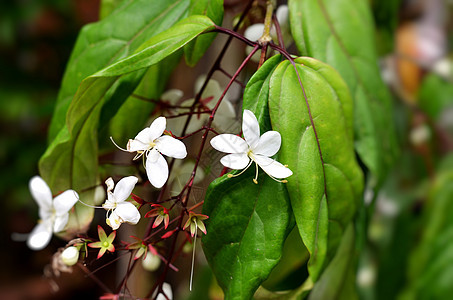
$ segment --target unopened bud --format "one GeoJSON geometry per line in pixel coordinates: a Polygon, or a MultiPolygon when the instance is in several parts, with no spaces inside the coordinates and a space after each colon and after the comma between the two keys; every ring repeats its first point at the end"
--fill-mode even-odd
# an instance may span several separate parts
{"type": "Polygon", "coordinates": [[[158,256],[151,253],[148,253],[144,259],[142,261],[142,265],[144,269],[151,272],[155,271],[159,268],[161,261],[159,257],[158,256]]]}
{"type": "Polygon", "coordinates": [[[62,252],[61,257],[62,262],[68,266],[71,266],[76,264],[78,260],[79,256],[79,249],[76,247],[72,246],[67,248],[62,252]]]}

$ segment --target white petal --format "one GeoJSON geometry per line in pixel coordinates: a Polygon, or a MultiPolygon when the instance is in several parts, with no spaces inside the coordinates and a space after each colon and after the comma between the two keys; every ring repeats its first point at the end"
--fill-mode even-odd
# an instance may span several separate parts
{"type": "Polygon", "coordinates": [[[261,136],[257,145],[253,150],[254,155],[255,154],[261,154],[269,157],[275,155],[278,151],[280,149],[281,143],[281,136],[279,132],[275,131],[269,131],[267,132],[266,132],[261,136]]]}
{"type": "Polygon", "coordinates": [[[53,232],[57,233],[63,230],[68,222],[69,217],[69,213],[66,213],[62,215],[56,217],[55,220],[53,227],[53,232]]]}
{"type": "MultiPolygon", "coordinates": [[[[162,287],[163,289],[163,291],[168,298],[168,299],[172,300],[173,298],[173,296],[171,286],[170,284],[165,282],[162,287]]],[[[157,296],[156,300],[167,300],[167,298],[161,293],[157,296]]]]}
{"type": "Polygon", "coordinates": [[[153,121],[149,128],[150,128],[150,133],[151,141],[153,141],[162,135],[166,127],[166,118],[164,117],[159,117],[153,121]]]}
{"type": "Polygon", "coordinates": [[[176,158],[181,159],[186,157],[187,155],[186,147],[184,143],[172,137],[167,135],[164,135],[160,137],[155,141],[157,150],[163,154],[167,156],[176,158]]]}
{"type": "Polygon", "coordinates": [[[243,134],[246,141],[250,147],[250,148],[254,149],[256,146],[259,140],[260,134],[259,124],[254,114],[249,110],[244,110],[243,114],[242,127],[243,134]]]}
{"type": "Polygon", "coordinates": [[[106,221],[106,222],[113,230],[117,230],[120,226],[122,223],[122,221],[120,217],[113,211],[110,215],[106,221]]]}
{"type": "Polygon", "coordinates": [[[133,225],[137,224],[140,219],[140,214],[138,210],[132,203],[128,202],[124,202],[119,204],[117,208],[114,210],[117,215],[121,218],[123,222],[126,222],[133,225]]]}
{"type": "Polygon", "coordinates": [[[216,116],[219,115],[221,115],[227,117],[234,118],[236,117],[236,113],[234,107],[231,103],[231,102],[226,99],[223,99],[219,106],[216,116]]]}
{"type": "Polygon", "coordinates": [[[138,181],[138,178],[134,176],[129,176],[121,179],[117,184],[113,193],[115,199],[117,203],[125,201],[130,195],[135,186],[138,181]]]}
{"type": "MultiPolygon", "coordinates": [[[[150,146],[149,143],[145,143],[136,139],[132,140],[133,139],[129,139],[126,149],[126,150],[130,152],[143,151],[147,150],[150,146]]],[[[149,128],[145,128],[148,129],[149,132],[149,128]]]]}
{"type": "Polygon", "coordinates": [[[46,247],[48,244],[51,238],[52,234],[52,230],[50,222],[41,222],[34,227],[27,240],[27,244],[30,249],[35,250],[40,250],[46,247]]]}
{"type": "Polygon", "coordinates": [[[252,41],[255,41],[259,39],[263,34],[264,28],[264,24],[262,23],[258,23],[250,26],[245,30],[244,35],[246,38],[252,41]]]}
{"type": "Polygon", "coordinates": [[[171,89],[166,91],[160,96],[161,100],[169,102],[169,104],[174,105],[176,105],[178,101],[182,98],[183,94],[183,93],[181,90],[177,89],[171,89]]]}
{"type": "MultiPolygon", "coordinates": [[[[138,133],[136,137],[135,136],[134,141],[138,141],[145,145],[147,145],[154,140],[151,128],[147,127],[138,133]]],[[[134,151],[129,149],[129,142],[128,144],[128,150],[132,151],[134,151]]],[[[134,147],[139,147],[139,145],[134,145],[134,147]]],[[[130,142],[131,140],[128,141],[130,142]]]]}
{"type": "Polygon", "coordinates": [[[287,5],[280,5],[277,10],[276,13],[277,20],[278,20],[280,25],[282,26],[286,26],[288,23],[289,10],[287,5]]]}
{"type": "Polygon", "coordinates": [[[153,186],[157,188],[161,188],[164,185],[168,178],[168,166],[166,161],[164,157],[160,154],[159,153],[157,159],[154,163],[149,156],[146,162],[146,170],[148,178],[150,182],[153,186]]]}
{"type": "Polygon", "coordinates": [[[271,158],[261,155],[255,155],[254,157],[257,164],[268,174],[276,178],[285,178],[290,176],[293,174],[291,170],[280,163],[271,158]]]}
{"type": "Polygon", "coordinates": [[[77,202],[79,198],[78,194],[73,190],[68,190],[54,198],[53,205],[57,216],[63,215],[64,214],[68,212],[77,202]]]}
{"type": "Polygon", "coordinates": [[[152,148],[154,149],[151,149],[147,155],[147,161],[150,161],[150,163],[155,163],[161,154],[158,152],[156,148],[152,148]]]}
{"type": "Polygon", "coordinates": [[[114,188],[114,184],[115,185],[113,180],[112,177],[108,177],[110,178],[106,179],[105,183],[107,187],[107,192],[111,192],[114,188]]]}
{"type": "Polygon", "coordinates": [[[219,151],[227,153],[243,153],[247,152],[248,148],[248,147],[247,143],[243,139],[238,136],[231,134],[221,134],[211,139],[210,143],[211,143],[212,147],[219,151]]]}
{"type": "Polygon", "coordinates": [[[50,189],[46,183],[42,178],[38,176],[34,176],[30,181],[29,184],[29,188],[32,195],[35,200],[41,209],[42,208],[47,209],[51,208],[52,204],[52,194],[50,189]]]}
{"type": "Polygon", "coordinates": [[[246,167],[250,161],[250,160],[246,153],[238,153],[233,154],[230,154],[225,156],[221,158],[220,162],[226,167],[233,169],[242,169],[246,167]]]}

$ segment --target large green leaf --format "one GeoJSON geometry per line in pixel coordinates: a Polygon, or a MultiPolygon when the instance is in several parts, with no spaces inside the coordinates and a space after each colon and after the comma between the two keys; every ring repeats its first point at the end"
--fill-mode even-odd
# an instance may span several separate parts
{"type": "Polygon", "coordinates": [[[159,0],[152,1],[144,0],[124,1],[109,15],[99,22],[87,25],[83,28],[74,47],[63,78],[49,132],[49,141],[53,141],[65,124],[66,114],[72,99],[82,80],[109,65],[133,53],[140,45],[153,36],[170,27],[178,21],[187,16],[190,0],[177,0],[173,1],[159,0]]]}
{"type": "Polygon", "coordinates": [[[380,76],[374,40],[374,31],[368,1],[364,0],[289,0],[291,30],[297,46],[302,55],[311,56],[327,63],[335,68],[345,80],[350,89],[355,104],[354,123],[356,138],[355,147],[361,159],[378,181],[382,182],[388,170],[391,166],[397,151],[396,138],[392,118],[392,108],[390,95],[380,76]]]}
{"type": "Polygon", "coordinates": [[[318,281],[314,286],[308,300],[328,300],[332,299],[345,300],[350,300],[359,299],[355,287],[355,283],[356,279],[355,274],[356,265],[355,238],[354,228],[352,222],[347,228],[343,237],[341,243],[335,256],[318,281]]]}
{"type": "MultiPolygon", "coordinates": [[[[225,176],[214,181],[210,184],[202,211],[211,217],[207,222],[208,234],[203,239],[203,245],[206,256],[218,281],[225,293],[226,299],[246,299],[251,298],[258,287],[269,275],[280,259],[284,243],[289,232],[294,225],[287,192],[284,185],[276,182],[266,175],[261,173],[258,186],[252,182],[254,171],[250,170],[236,178],[229,179],[225,176]]],[[[244,94],[243,108],[252,110],[257,117],[262,132],[270,130],[270,120],[268,112],[268,101],[269,79],[272,71],[281,60],[281,56],[275,56],[267,61],[253,76],[247,84],[244,94]]]]}
{"type": "Polygon", "coordinates": [[[226,175],[213,181],[208,189],[202,211],[210,217],[207,221],[207,234],[203,239],[203,248],[207,259],[211,266],[219,284],[225,292],[225,299],[250,299],[260,284],[268,277],[270,272],[280,259],[282,248],[291,225],[291,211],[288,196],[284,184],[278,183],[265,174],[260,174],[259,183],[255,185],[252,180],[256,170],[250,170],[236,178],[229,179],[226,175]]]}
{"type": "MultiPolygon", "coordinates": [[[[205,16],[193,16],[179,22],[169,29],[153,37],[138,48],[136,53],[112,65],[85,79],[81,84],[68,110],[66,124],[59,133],[42,157],[39,165],[41,174],[54,190],[63,190],[69,187],[79,190],[94,186],[97,182],[97,129],[100,112],[108,97],[117,94],[124,100],[135,89],[136,85],[145,72],[147,67],[154,65],[175,52],[203,32],[212,28],[214,24],[205,16]],[[115,92],[110,92],[113,85],[115,92]],[[128,80],[119,80],[124,77],[128,80]]],[[[86,225],[80,223],[81,227],[86,225]]]]}
{"type": "MultiPolygon", "coordinates": [[[[224,9],[223,6],[223,0],[191,0],[189,15],[204,15],[208,17],[216,24],[220,26],[222,25],[224,9]]],[[[217,35],[214,33],[209,33],[201,36],[196,39],[184,47],[185,56],[186,62],[189,66],[194,66],[203,55],[217,35]]]]}
{"type": "Polygon", "coordinates": [[[352,101],[346,85],[337,72],[331,67],[315,59],[303,57],[296,59],[296,68],[288,61],[282,62],[274,71],[270,80],[269,109],[273,129],[279,131],[282,137],[282,144],[279,155],[279,162],[289,165],[294,174],[288,178],[287,186],[297,224],[303,241],[311,255],[308,267],[313,283],[317,280],[323,269],[333,257],[347,225],[351,220],[360,202],[363,185],[363,175],[355,159],[351,121],[352,117],[352,101]]]}

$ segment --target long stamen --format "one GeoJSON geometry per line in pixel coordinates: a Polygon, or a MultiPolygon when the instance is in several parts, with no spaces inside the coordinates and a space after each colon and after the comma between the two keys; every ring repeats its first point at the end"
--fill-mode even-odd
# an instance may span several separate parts
{"type": "Polygon", "coordinates": [[[198,227],[195,223],[196,227],[196,233],[194,237],[193,251],[192,258],[191,272],[190,281],[189,289],[190,291],[192,290],[193,274],[194,267],[195,251],[197,235],[198,229],[198,227]]]}
{"type": "Polygon", "coordinates": [[[77,200],[84,205],[88,207],[95,208],[104,208],[101,206],[96,206],[90,205],[86,203],[81,200],[80,201],[80,197],[77,197],[77,200]]]}
{"type": "Polygon", "coordinates": [[[110,136],[110,138],[113,144],[119,149],[126,152],[130,152],[129,151],[125,149],[120,147],[120,146],[115,143],[115,141],[114,141],[112,136],[110,136]]]}
{"type": "Polygon", "coordinates": [[[257,177],[258,179],[258,170],[259,172],[258,168],[258,164],[255,162],[256,167],[256,171],[255,178],[253,180],[254,183],[257,184],[258,184],[257,177]]]}
{"type": "Polygon", "coordinates": [[[248,164],[240,173],[236,174],[228,174],[227,177],[230,178],[236,177],[239,176],[245,172],[250,166],[253,162],[253,160],[250,160],[248,164]]]}

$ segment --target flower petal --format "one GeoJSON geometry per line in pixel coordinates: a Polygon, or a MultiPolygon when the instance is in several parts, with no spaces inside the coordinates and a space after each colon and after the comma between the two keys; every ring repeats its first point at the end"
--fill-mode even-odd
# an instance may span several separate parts
{"type": "Polygon", "coordinates": [[[135,186],[138,181],[138,178],[134,176],[129,176],[121,179],[117,184],[114,190],[113,194],[115,199],[117,203],[125,201],[131,194],[135,186]]]}
{"type": "Polygon", "coordinates": [[[54,223],[53,228],[53,232],[57,233],[63,230],[68,222],[69,217],[69,213],[66,213],[56,217],[54,223]]]}
{"type": "Polygon", "coordinates": [[[51,208],[52,204],[52,194],[50,189],[46,183],[42,178],[38,176],[34,176],[30,181],[29,184],[29,188],[32,195],[35,200],[39,206],[40,208],[49,209],[51,208]]]}
{"type": "Polygon", "coordinates": [[[259,139],[258,143],[254,149],[253,148],[253,153],[255,154],[259,154],[264,155],[269,157],[274,155],[279,151],[281,144],[281,136],[279,132],[275,131],[268,131],[263,134],[259,139]]]}
{"type": "Polygon", "coordinates": [[[257,164],[268,174],[276,178],[285,178],[290,176],[293,174],[291,170],[275,160],[271,158],[261,155],[255,155],[254,157],[257,164]]]}
{"type": "Polygon", "coordinates": [[[148,127],[146,128],[145,128],[138,133],[134,139],[136,141],[138,141],[142,143],[143,144],[147,145],[151,142],[153,141],[152,129],[148,127]]]}
{"type": "MultiPolygon", "coordinates": [[[[130,139],[129,140],[126,149],[130,152],[143,151],[147,150],[150,146],[149,147],[149,143],[145,143],[139,140],[135,139],[134,140],[130,139]]],[[[150,128],[145,128],[148,129],[150,128]]]]}
{"type": "Polygon", "coordinates": [[[187,152],[185,144],[179,140],[167,135],[164,135],[160,137],[155,141],[157,150],[163,154],[167,156],[176,158],[181,159],[186,157],[187,156],[187,152]]]}
{"type": "Polygon", "coordinates": [[[78,193],[73,190],[68,190],[54,198],[53,205],[54,208],[57,216],[60,216],[66,214],[77,202],[79,198],[78,193]]]}
{"type": "Polygon", "coordinates": [[[118,207],[113,211],[123,220],[121,221],[126,222],[133,225],[137,224],[140,219],[140,214],[138,210],[132,203],[128,202],[123,202],[118,205],[118,207]]]}
{"type": "Polygon", "coordinates": [[[150,133],[151,140],[149,141],[153,141],[162,135],[166,127],[166,118],[164,117],[159,117],[153,121],[149,128],[150,128],[150,133]]]}
{"type": "Polygon", "coordinates": [[[34,227],[27,240],[27,244],[30,249],[35,250],[40,250],[46,247],[48,244],[52,236],[52,230],[50,222],[41,222],[34,227]]]}
{"type": "Polygon", "coordinates": [[[246,153],[233,153],[235,154],[230,154],[225,156],[221,158],[220,162],[226,167],[237,170],[242,169],[246,167],[250,161],[250,160],[246,153]]]}
{"type": "Polygon", "coordinates": [[[120,226],[122,223],[122,222],[120,218],[116,213],[114,210],[107,219],[106,221],[107,225],[109,225],[113,230],[117,230],[120,226]]]}
{"type": "Polygon", "coordinates": [[[165,159],[162,155],[158,153],[157,160],[153,162],[150,158],[149,155],[146,164],[146,172],[149,180],[152,185],[157,188],[161,188],[164,185],[168,178],[168,174],[169,172],[167,163],[165,159]]]}
{"type": "Polygon", "coordinates": [[[255,116],[250,110],[244,110],[243,114],[242,127],[243,134],[246,141],[250,147],[250,148],[254,149],[256,146],[258,142],[260,137],[260,133],[259,124],[256,117],[255,116]]]}
{"type": "Polygon", "coordinates": [[[219,151],[227,153],[246,153],[248,149],[248,146],[245,140],[238,136],[231,134],[221,134],[211,139],[210,143],[211,143],[212,147],[219,151]]]}

